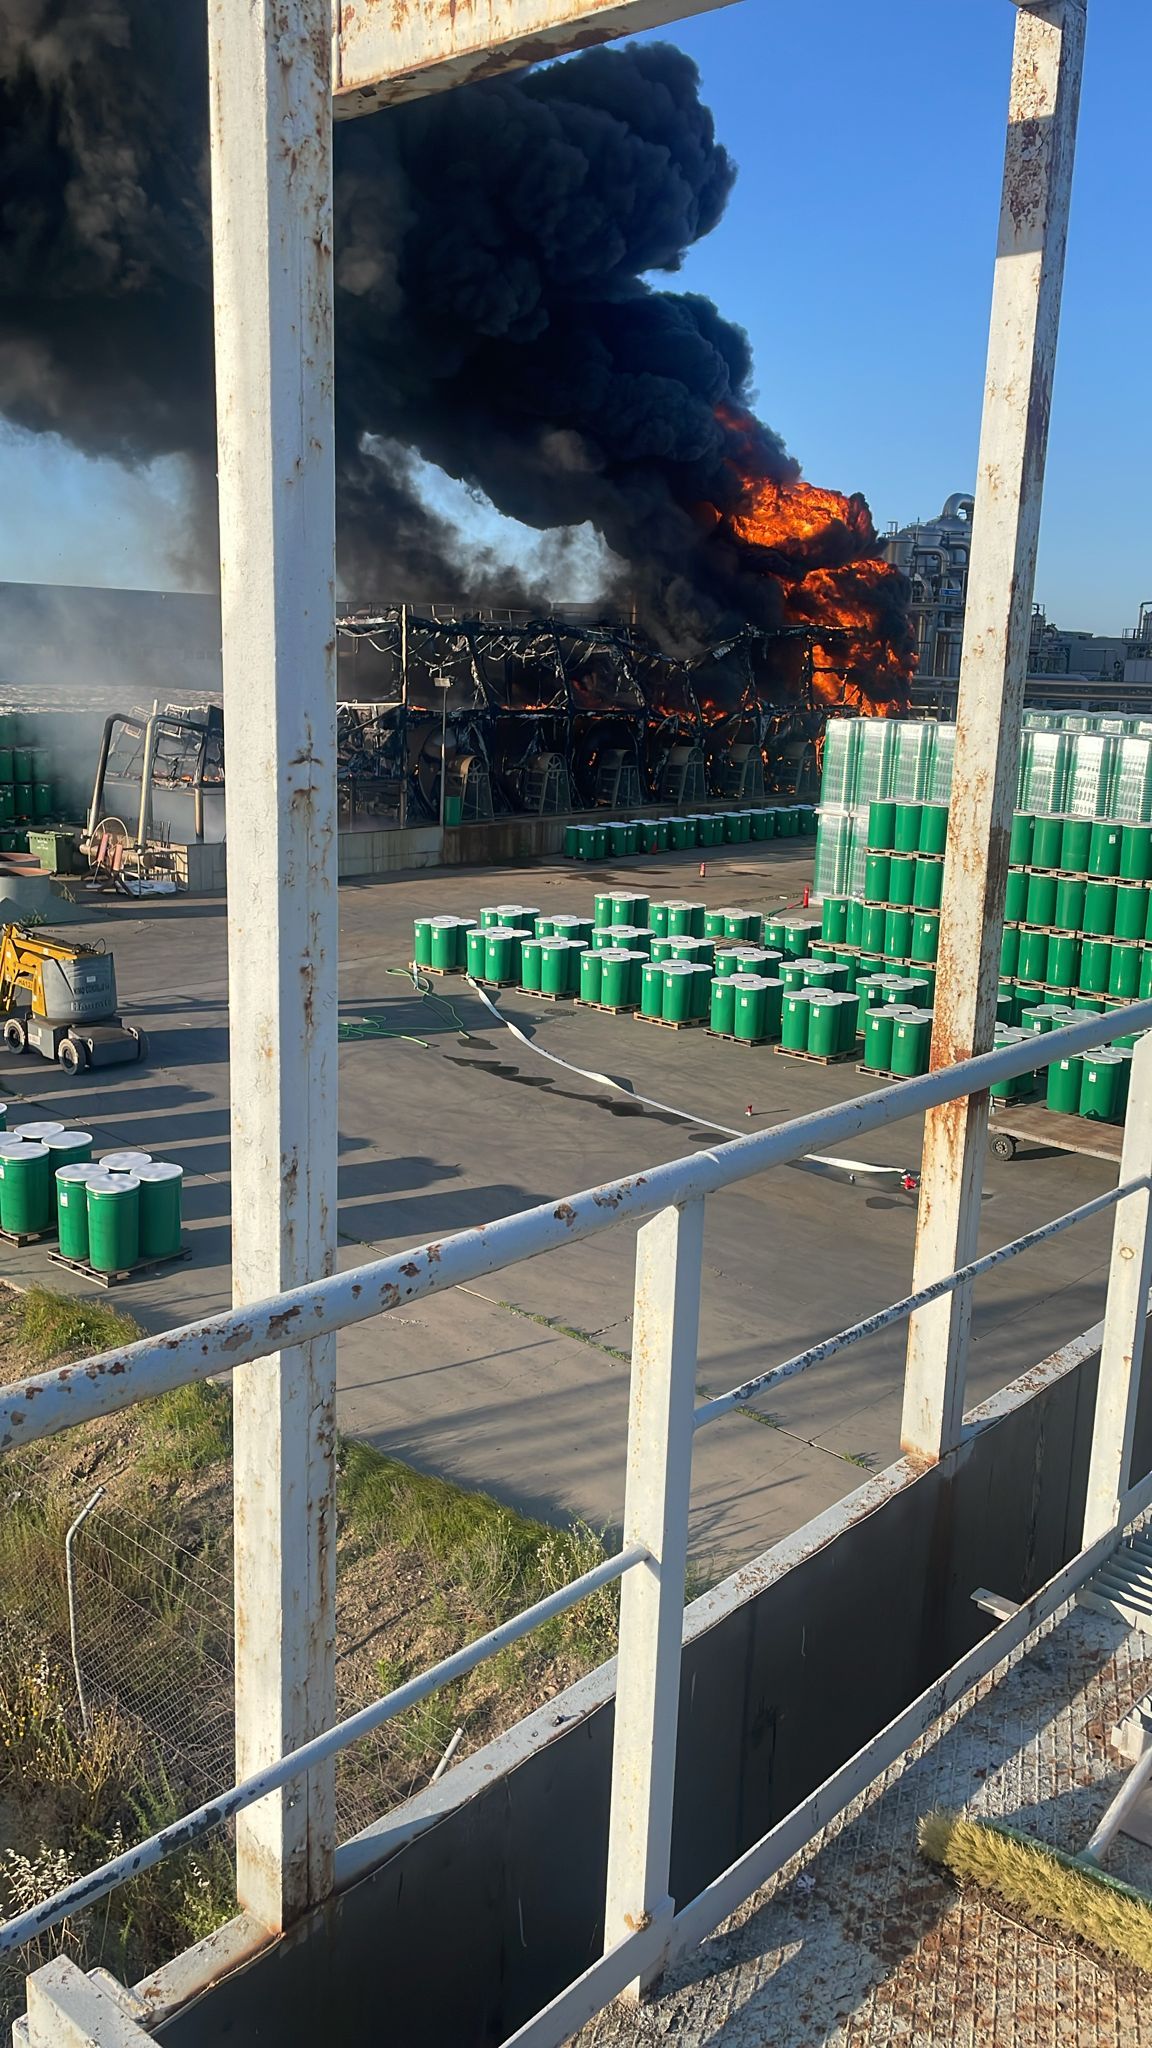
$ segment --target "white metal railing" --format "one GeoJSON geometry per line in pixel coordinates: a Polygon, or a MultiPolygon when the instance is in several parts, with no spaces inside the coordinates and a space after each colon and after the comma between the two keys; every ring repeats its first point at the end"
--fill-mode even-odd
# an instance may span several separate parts
{"type": "MultiPolygon", "coordinates": [[[[716,1397],[697,1405],[695,1383],[705,1199],[756,1174],[1031,1070],[1040,1048],[1020,1043],[762,1132],[229,1312],[0,1390],[0,1449],[17,1446],[312,1337],[370,1319],[410,1300],[639,1219],[623,1542],[620,1553],[432,1668],[8,1923],[0,1932],[0,1952],[11,1950],[328,1760],[348,1745],[608,1582],[622,1580],[604,1956],[512,2039],[523,2048],[550,2048],[614,1995],[657,1972],[682,1928],[700,1924],[702,1901],[690,1902],[675,1919],[668,1883],[692,1448],[694,1432],[755,1395],[878,1332],[1048,1238],[1111,1208],[1116,1214],[1082,1557],[1095,1556],[1144,1489],[1131,1490],[1128,1467],[1149,1285],[1149,1217],[1152,1192],[1152,1034],[1135,1049],[1119,1185],[716,1397]]],[[[1100,1017],[1092,1015],[1043,1039],[1044,1063],[1135,1031],[1152,1031],[1152,1000],[1100,1017]]]]}

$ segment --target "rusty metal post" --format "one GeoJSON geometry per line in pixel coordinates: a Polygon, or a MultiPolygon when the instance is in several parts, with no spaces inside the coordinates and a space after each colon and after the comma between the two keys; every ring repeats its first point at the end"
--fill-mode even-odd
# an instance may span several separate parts
{"type": "MultiPolygon", "coordinates": [[[[331,0],[209,0],[213,229],[227,816],[234,1302],[240,1304],[334,1270],[337,979],[330,50],[331,0]]],[[[298,1746],[334,1721],[334,1338],[328,1337],[252,1362],[235,1374],[236,1764],[242,1778],[298,1746]]],[[[239,1904],[268,1925],[280,1928],[330,1891],[334,1841],[333,1774],[330,1762],[239,1816],[236,1839],[239,1904]]],[[[287,1316],[278,1335],[290,1345],[301,1325],[287,1316]]]]}
{"type": "MultiPolygon", "coordinates": [[[[1152,1192],[1147,1185],[1121,1198],[1116,1210],[1087,1489],[1083,1541],[1085,1549],[1116,1526],[1131,1479],[1131,1457],[1140,1389],[1152,1269],[1152,1192]]],[[[1152,1035],[1144,1035],[1134,1050],[1120,1169],[1120,1186],[1152,1176],[1152,1035]]]]}
{"type": "MultiPolygon", "coordinates": [[[[990,1048],[993,1040],[1009,834],[1014,805],[1030,619],[1083,54],[1086,0],[1048,0],[1018,7],[957,713],[957,735],[940,930],[931,1067],[940,1069],[990,1048]]],[[[989,1098],[983,1094],[937,1107],[926,1119],[913,1285],[916,1291],[974,1258],[977,1243],[989,1098]]],[[[909,1454],[934,1461],[958,1441],[962,1427],[971,1288],[917,1311],[910,1322],[901,1444],[909,1454]]]]}
{"type": "MultiPolygon", "coordinates": [[[[605,1925],[606,1950],[653,1922],[672,1920],[669,1875],[690,1492],[705,1201],[700,1198],[661,1211],[638,1232],[623,1546],[643,1545],[649,1557],[622,1582],[605,1925]]],[[[658,1964],[630,1988],[636,1996],[658,1970],[658,1964]]]]}

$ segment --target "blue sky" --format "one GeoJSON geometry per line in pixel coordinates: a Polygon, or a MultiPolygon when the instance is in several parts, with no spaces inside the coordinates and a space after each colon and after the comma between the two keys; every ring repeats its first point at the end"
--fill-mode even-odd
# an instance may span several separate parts
{"type": "MultiPolygon", "coordinates": [[[[971,488],[974,477],[1014,10],[1011,0],[742,0],[663,32],[695,56],[719,130],[742,171],[723,223],[690,256],[677,281],[708,294],[753,336],[761,414],[782,434],[812,480],[867,494],[878,526],[935,513],[952,490],[971,488]]],[[[1088,49],[1036,596],[1061,625],[1120,632],[1152,591],[1148,480],[1152,470],[1152,424],[1146,386],[1152,311],[1149,172],[1142,103],[1152,59],[1152,0],[1089,0],[1088,49]]],[[[0,574],[11,578],[171,584],[168,550],[180,547],[179,480],[172,464],[140,477],[81,462],[62,447],[0,432],[6,501],[23,507],[18,533],[7,533],[0,574]]]]}

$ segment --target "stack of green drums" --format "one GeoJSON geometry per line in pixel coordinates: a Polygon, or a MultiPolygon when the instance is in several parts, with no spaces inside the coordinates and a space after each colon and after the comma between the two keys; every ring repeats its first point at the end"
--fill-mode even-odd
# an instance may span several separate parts
{"type": "Polygon", "coordinates": [[[851,992],[812,988],[807,991],[807,1026],[803,1050],[811,1057],[829,1060],[837,1058],[854,1048],[856,1039],[857,1001],[851,992]]]}
{"type": "Polygon", "coordinates": [[[524,929],[499,924],[490,927],[482,934],[484,941],[484,963],[482,979],[493,984],[504,986],[518,984],[521,977],[521,948],[525,941],[532,942],[534,935],[530,928],[524,929]]]}
{"type": "Polygon", "coordinates": [[[712,978],[710,1001],[710,1028],[713,1034],[755,1044],[771,1042],[779,1037],[784,987],[778,979],[752,973],[738,972],[731,975],[712,978]]]}
{"type": "Polygon", "coordinates": [[[475,920],[447,915],[414,920],[414,961],[418,968],[429,968],[444,973],[464,971],[468,964],[467,935],[475,926],[475,920]]]}
{"type": "Polygon", "coordinates": [[[708,1017],[712,976],[708,967],[684,959],[641,964],[640,1014],[648,1019],[683,1025],[708,1017]]]}

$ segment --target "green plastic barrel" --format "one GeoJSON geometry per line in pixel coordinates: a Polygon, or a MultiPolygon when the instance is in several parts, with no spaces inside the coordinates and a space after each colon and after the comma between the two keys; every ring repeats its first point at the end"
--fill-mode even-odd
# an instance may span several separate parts
{"type": "Polygon", "coordinates": [[[596,828],[589,826],[582,826],[577,828],[577,859],[586,862],[591,862],[596,856],[596,828]]]}
{"type": "MultiPolygon", "coordinates": [[[[745,941],[759,944],[763,934],[763,916],[759,913],[741,908],[726,908],[725,913],[725,938],[745,941]]],[[[846,916],[847,899],[844,899],[846,916]]]]}
{"type": "Polygon", "coordinates": [[[442,915],[431,919],[431,966],[443,970],[452,970],[464,964],[466,953],[464,933],[469,928],[457,917],[442,915]]]}
{"type": "Polygon", "coordinates": [[[673,959],[689,960],[694,963],[705,963],[711,968],[714,964],[716,948],[714,941],[704,938],[675,938],[671,942],[673,959]]]}
{"type": "Polygon", "coordinates": [[[654,938],[651,947],[651,959],[657,962],[662,963],[672,958],[672,951],[675,941],[665,938],[654,938]]]}
{"type": "Polygon", "coordinates": [[[911,957],[915,962],[930,963],[935,961],[938,953],[940,919],[937,913],[925,913],[915,916],[912,937],[911,957]]]}
{"type": "Polygon", "coordinates": [[[765,927],[765,944],[784,955],[786,951],[788,931],[787,926],[783,918],[767,920],[765,927]]]}
{"type": "Polygon", "coordinates": [[[862,933],[864,905],[861,899],[853,897],[848,900],[846,935],[846,943],[852,947],[859,948],[862,942],[862,933]]]}
{"type": "Polygon", "coordinates": [[[704,937],[719,940],[724,939],[725,914],[723,910],[715,910],[709,909],[705,911],[704,930],[704,937]]]}
{"type": "Polygon", "coordinates": [[[1019,923],[1025,921],[1028,887],[1031,878],[1027,872],[1021,869],[1010,869],[1007,876],[1005,906],[1005,918],[1008,923],[1019,923]]]}
{"type": "Polygon", "coordinates": [[[874,1071],[889,1072],[891,1067],[894,1021],[894,1013],[892,1005],[869,1009],[865,1014],[863,1063],[874,1071]]]}
{"type": "Polygon", "coordinates": [[[893,847],[898,853],[913,854],[919,851],[920,844],[920,831],[921,805],[917,803],[897,803],[893,847]]]}
{"type": "Polygon", "coordinates": [[[615,858],[634,855],[639,851],[639,837],[637,825],[630,822],[612,822],[608,827],[608,846],[610,855],[615,858]]]}
{"type": "Polygon", "coordinates": [[[822,935],[825,940],[834,943],[847,943],[849,898],[841,896],[831,896],[824,899],[822,907],[822,935]]]}
{"type": "Polygon", "coordinates": [[[39,821],[47,820],[53,816],[55,808],[55,784],[50,781],[39,781],[33,784],[32,793],[32,816],[39,821]]]}
{"type": "Polygon", "coordinates": [[[1140,995],[1142,999],[1152,995],[1152,947],[1145,947],[1142,953],[1140,987],[1140,995]]]}
{"type": "Polygon", "coordinates": [[[1111,948],[1109,971],[1108,994],[1119,999],[1134,999],[1138,996],[1141,964],[1141,948],[1135,944],[1123,941],[1114,941],[1111,948]]]}
{"type": "Polygon", "coordinates": [[[593,927],[592,938],[592,950],[603,951],[618,943],[617,928],[611,924],[603,925],[598,923],[593,927]]]}
{"type": "Polygon", "coordinates": [[[607,858],[607,829],[605,825],[599,824],[590,828],[591,840],[591,853],[590,857],[594,860],[602,860],[607,858]]]}
{"type": "Polygon", "coordinates": [[[1091,1014],[1099,1016],[1104,1014],[1105,1005],[1096,997],[1090,994],[1079,992],[1074,995],[1073,1000],[1074,1009],[1077,1014],[1091,1014]]]}
{"type": "Polygon", "coordinates": [[[997,997],[997,1004],[996,1023],[1002,1025],[1014,1022],[1015,1010],[1014,992],[1007,990],[999,990],[997,997]]]}
{"type": "Polygon", "coordinates": [[[750,820],[746,813],[738,812],[729,812],[723,816],[724,843],[737,844],[749,842],[751,835],[750,820]]]}
{"type": "Polygon", "coordinates": [[[864,895],[868,902],[885,903],[889,900],[889,894],[892,857],[886,852],[866,853],[865,860],[864,895]]]}
{"type": "Polygon", "coordinates": [[[0,825],[9,826],[13,824],[15,819],[15,800],[14,789],[11,784],[0,782],[0,825]]]}
{"type": "Polygon", "coordinates": [[[746,970],[741,967],[742,956],[750,949],[723,946],[717,945],[714,963],[714,976],[725,978],[741,971],[755,971],[751,966],[746,970]]]}
{"type": "Polygon", "coordinates": [[[578,840],[579,828],[575,825],[568,825],[565,829],[564,837],[563,854],[566,859],[576,859],[578,852],[578,840]]]}
{"type": "Polygon", "coordinates": [[[1073,816],[1064,818],[1062,826],[1060,854],[1060,866],[1071,875],[1083,875],[1088,867],[1093,827],[1091,819],[1073,816]]]}
{"type": "Polygon", "coordinates": [[[666,850],[668,842],[668,830],[667,821],[644,819],[639,822],[639,833],[640,851],[646,855],[666,850]]]}
{"type": "Polygon", "coordinates": [[[919,859],[916,864],[916,872],[913,902],[915,908],[926,910],[938,910],[941,904],[944,867],[942,861],[930,859],[919,859]]]}
{"type": "Polygon", "coordinates": [[[694,819],[678,816],[671,821],[670,842],[672,850],[686,850],[696,845],[696,827],[694,819]]]}
{"type": "Polygon", "coordinates": [[[1065,1056],[1051,1063],[1047,1070],[1046,1104],[1049,1109],[1067,1114],[1078,1114],[1079,1108],[1083,1069],[1083,1055],[1074,1054],[1065,1056]]]}
{"type": "Polygon", "coordinates": [[[684,1022],[689,1020],[694,1011],[695,992],[693,986],[696,971],[690,962],[673,960],[666,963],[663,969],[663,1001],[662,1014],[667,1021],[684,1022]]]}
{"type": "Polygon", "coordinates": [[[1092,875],[1113,877],[1119,874],[1122,848],[1122,827],[1119,822],[1098,818],[1092,825],[1088,862],[1088,870],[1092,875]]]}
{"type": "Polygon", "coordinates": [[[738,978],[734,988],[734,1033],[738,1039],[750,1042],[762,1041],[768,1037],[768,982],[760,977],[745,976],[738,978]]]}
{"type": "Polygon", "coordinates": [[[594,928],[607,928],[613,924],[613,895],[611,891],[596,892],[594,897],[593,920],[594,928]]]}
{"type": "Polygon", "coordinates": [[[1078,935],[1071,933],[1053,934],[1049,939],[1048,958],[1048,977],[1053,985],[1063,988],[1073,988],[1079,984],[1081,961],[1081,941],[1078,935]]]}
{"type": "Polygon", "coordinates": [[[0,745],[0,783],[11,784],[14,779],[14,762],[13,749],[7,745],[0,745]]]}
{"type": "Polygon", "coordinates": [[[929,1069],[933,1014],[931,1010],[897,1012],[894,1018],[891,1051],[891,1071],[903,1077],[912,1077],[926,1074],[929,1069]]]}
{"type": "Polygon", "coordinates": [[[613,892],[611,899],[611,922],[615,924],[642,927],[647,926],[649,910],[649,899],[647,895],[630,892],[613,892]]]}
{"type": "Polygon", "coordinates": [[[1018,965],[1018,977],[1024,981],[1044,983],[1048,978],[1049,939],[1047,933],[1027,930],[1022,930],[1020,934],[1018,965]]]}
{"type": "Polygon", "coordinates": [[[1011,828],[1009,858],[1011,864],[1024,867],[1031,864],[1033,852],[1033,838],[1036,819],[1033,813],[1019,811],[1014,814],[1011,828]]]}
{"type": "Polygon", "coordinates": [[[1116,894],[1115,881],[1090,879],[1086,887],[1081,929],[1088,936],[1110,936],[1114,929],[1116,894]]]}
{"type": "Polygon", "coordinates": [[[499,925],[504,921],[497,906],[483,906],[480,912],[480,928],[486,930],[499,925]]]}
{"type": "Polygon", "coordinates": [[[809,996],[805,990],[789,990],[785,988],[782,1001],[781,1030],[781,1045],[786,1051],[807,1051],[809,996]]]}
{"type": "Polygon", "coordinates": [[[475,979],[484,979],[485,971],[487,931],[482,928],[474,928],[466,934],[466,958],[468,974],[475,979]]]}
{"type": "Polygon", "coordinates": [[[28,820],[34,817],[33,800],[33,785],[24,781],[18,781],[14,786],[15,816],[21,820],[28,820]]]}
{"type": "Polygon", "coordinates": [[[579,987],[581,1000],[588,1003],[599,1003],[601,999],[602,969],[602,955],[597,951],[589,949],[581,957],[579,971],[579,987]]]}
{"type": "Polygon", "coordinates": [[[432,965],[432,922],[429,917],[414,919],[414,962],[419,967],[428,967],[432,965]]]}
{"type": "Polygon", "coordinates": [[[1147,915],[1147,888],[1143,882],[1118,882],[1116,892],[1114,930],[1116,938],[1128,940],[1143,940],[1147,915]]]}
{"type": "Polygon", "coordinates": [[[776,837],[776,820],[774,810],[768,807],[756,809],[751,813],[752,825],[752,839],[760,841],[767,840],[776,837]]]}
{"type": "Polygon", "coordinates": [[[1017,974],[1020,933],[1014,924],[1004,927],[1002,936],[1000,958],[1000,975],[1011,977],[1017,974]]]}
{"type": "Polygon", "coordinates": [[[916,871],[919,864],[917,858],[894,854],[891,858],[889,876],[889,904],[902,907],[911,907],[914,898],[916,882],[916,871]]]}
{"type": "Polygon", "coordinates": [[[101,1173],[116,1174],[120,1173],[137,1174],[141,1165],[152,1163],[152,1154],[138,1149],[124,1149],[109,1152],[101,1156],[96,1165],[101,1173]]]}
{"type": "Polygon", "coordinates": [[[1077,933],[1082,929],[1086,890],[1084,879],[1063,877],[1057,880],[1055,913],[1052,922],[1061,931],[1077,933]]]}
{"type": "Polygon", "coordinates": [[[0,1228],[17,1235],[35,1234],[49,1227],[53,1219],[54,1199],[50,1155],[45,1144],[13,1135],[0,1139],[0,1228]]]}
{"type": "Polygon", "coordinates": [[[89,1256],[86,1183],[91,1169],[83,1164],[70,1164],[57,1167],[54,1177],[59,1251],[64,1257],[87,1263],[89,1256]]]}
{"type": "Polygon", "coordinates": [[[790,992],[802,989],[808,985],[808,974],[812,962],[807,957],[797,960],[782,960],[779,972],[779,976],[785,989],[790,992]]]}
{"type": "Polygon", "coordinates": [[[531,935],[519,932],[510,927],[500,925],[490,928],[485,935],[485,955],[484,978],[490,982],[505,983],[519,980],[520,950],[523,938],[531,935]]]}
{"type": "Polygon", "coordinates": [[[765,994],[765,1035],[771,1040],[778,1040],[781,1034],[782,1008],[785,991],[782,983],[776,976],[768,975],[762,977],[765,994]]]}
{"type": "Polygon", "coordinates": [[[848,987],[848,975],[846,967],[838,963],[817,962],[809,967],[805,986],[830,992],[846,992],[848,987]]]}
{"type": "Polygon", "coordinates": [[[805,1049],[814,1055],[825,1058],[835,1055],[840,1049],[840,1009],[832,992],[813,988],[809,993],[807,1035],[805,1049]]]}
{"type": "Polygon", "coordinates": [[[949,812],[946,803],[925,803],[921,810],[919,848],[921,854],[943,856],[946,850],[949,812]]]}
{"type": "Polygon", "coordinates": [[[13,755],[13,779],[18,783],[30,783],[33,773],[32,752],[27,747],[15,747],[13,755]]]}
{"type": "Polygon", "coordinates": [[[1079,986],[1087,994],[1104,994],[1108,992],[1112,946],[1110,939],[1086,938],[1082,941],[1079,986]]]}
{"type": "Polygon", "coordinates": [[[813,943],[820,940],[820,919],[814,916],[790,915],[782,920],[783,941],[780,949],[786,957],[798,958],[808,954],[813,943]]]}
{"type": "Polygon", "coordinates": [[[181,1250],[181,1206],[183,1170],[177,1163],[155,1161],[140,1169],[139,1180],[139,1249],[141,1258],[164,1258],[174,1256],[181,1250]]]}
{"type": "Polygon", "coordinates": [[[1034,824],[1031,865],[1045,869],[1054,869],[1060,867],[1064,818],[1057,815],[1044,814],[1036,816],[1034,824]]]}
{"type": "Polygon", "coordinates": [[[661,1017],[663,1013],[664,970],[662,963],[653,961],[645,964],[641,970],[641,989],[640,1010],[642,1015],[648,1017],[661,1017]]]}
{"type": "MultiPolygon", "coordinates": [[[[1006,1102],[1025,1100],[1034,1095],[1036,1088],[1036,1074],[1034,1069],[1022,1075],[992,1083],[989,1092],[995,1100],[1006,1102]]],[[[1020,1042],[1029,1035],[1015,1027],[997,1027],[994,1034],[994,1049],[1020,1042]]]]}
{"type": "Polygon", "coordinates": [[[536,916],[533,922],[534,937],[538,940],[555,935],[555,921],[551,916],[536,916]]]}
{"type": "Polygon", "coordinates": [[[650,904],[649,917],[649,923],[656,936],[661,938],[668,935],[670,907],[667,902],[650,904]]]}
{"type": "Polygon", "coordinates": [[[1056,1019],[1051,1008],[1044,1005],[1038,1005],[1022,1009],[1020,1016],[1020,1028],[1035,1035],[1044,1035],[1056,1027],[1056,1019]]]}
{"type": "Polygon", "coordinates": [[[886,957],[903,961],[910,957],[913,923],[913,913],[908,909],[891,909],[885,913],[884,942],[884,952],[886,957]]]}
{"type": "Polygon", "coordinates": [[[627,1008],[639,999],[640,973],[637,957],[624,948],[612,948],[601,953],[601,1002],[609,1008],[627,1008]]]}
{"type": "Polygon", "coordinates": [[[1054,924],[1057,892],[1057,883],[1055,877],[1045,874],[1033,872],[1029,877],[1028,882],[1026,912],[1024,922],[1036,926],[1047,927],[1054,924]]]}
{"type": "Polygon", "coordinates": [[[856,1025],[857,1035],[863,1036],[868,1010],[882,1002],[882,996],[879,986],[882,977],[875,975],[869,975],[860,978],[857,983],[856,992],[857,1006],[856,1025]]]}
{"type": "Polygon", "coordinates": [[[551,934],[540,930],[541,920],[537,920],[537,936],[546,936],[550,935],[561,937],[587,945],[591,943],[593,925],[591,920],[571,914],[560,914],[545,922],[551,925],[551,934]]]}
{"type": "Polygon", "coordinates": [[[1121,1054],[1101,1049],[1087,1054],[1083,1058],[1079,1106],[1079,1115],[1094,1121],[1115,1121],[1119,1110],[1123,1061],[1121,1054]]]}
{"type": "Polygon", "coordinates": [[[896,815],[897,805],[890,800],[872,801],[869,806],[867,840],[867,845],[870,850],[891,851],[895,841],[896,815]]]}
{"type": "Polygon", "coordinates": [[[713,978],[710,995],[710,1029],[714,1032],[730,1036],[734,1033],[735,999],[735,982],[731,975],[713,978]]]}
{"type": "Polygon", "coordinates": [[[670,900],[667,906],[668,914],[667,932],[670,937],[704,936],[704,904],[680,900],[670,900]]]}
{"type": "MultiPolygon", "coordinates": [[[[520,983],[523,990],[532,993],[542,990],[543,954],[544,938],[534,937],[522,942],[520,950],[520,983]]],[[[550,938],[546,942],[554,947],[555,941],[550,938]]]]}
{"type": "Polygon", "coordinates": [[[1132,823],[1123,825],[1121,840],[1120,876],[1127,880],[1144,882],[1152,878],[1152,823],[1132,823]]]}
{"type": "Polygon", "coordinates": [[[888,912],[880,905],[864,905],[863,912],[862,937],[861,944],[863,951],[883,954],[885,948],[885,934],[888,912]]]}
{"type": "Polygon", "coordinates": [[[43,1139],[51,1157],[51,1167],[54,1173],[59,1167],[91,1162],[94,1138],[90,1132],[77,1129],[64,1129],[43,1139]]]}
{"type": "Polygon", "coordinates": [[[97,1272],[125,1271],[138,1263],[140,1255],[140,1183],[136,1175],[92,1172],[86,1184],[90,1263],[97,1272]]]}

